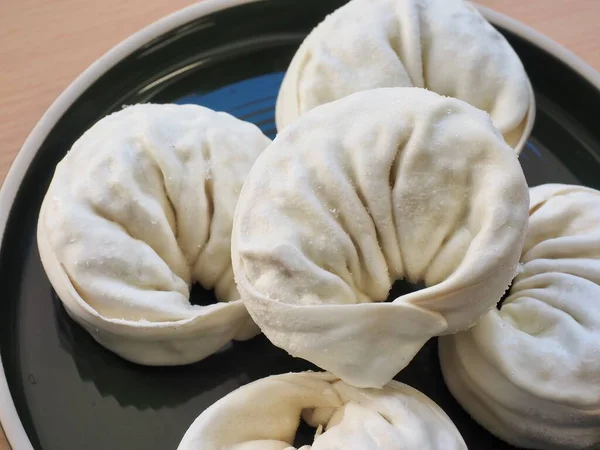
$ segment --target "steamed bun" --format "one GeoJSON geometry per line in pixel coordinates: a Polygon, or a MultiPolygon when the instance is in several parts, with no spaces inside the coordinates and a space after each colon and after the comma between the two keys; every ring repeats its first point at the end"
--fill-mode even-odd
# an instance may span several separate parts
{"type": "Polygon", "coordinates": [[[499,310],[493,309],[474,327],[468,331],[440,339],[440,356],[443,375],[451,392],[472,417],[496,436],[518,447],[549,450],[600,448],[600,192],[585,187],[551,184],[531,188],[530,222],[521,259],[523,266],[499,310]]]}
{"type": "Polygon", "coordinates": [[[489,24],[472,5],[462,0],[352,0],[329,16],[309,34],[298,50],[287,71],[277,101],[276,117],[278,129],[281,130],[301,115],[319,105],[330,102],[356,92],[381,87],[415,87],[426,88],[442,95],[455,97],[489,113],[495,125],[504,136],[507,142],[519,152],[530,132],[533,122],[535,105],[531,86],[520,59],[502,35],[489,24]]]}
{"type": "Polygon", "coordinates": [[[48,277],[70,316],[84,327],[99,343],[127,359],[141,364],[158,365],[182,364],[197,361],[213,353],[233,339],[246,339],[258,333],[239,297],[233,278],[230,255],[230,241],[233,213],[241,187],[255,159],[270,142],[255,126],[199,106],[158,105],[149,104],[129,107],[99,121],[81,137],[58,165],[42,205],[38,223],[38,240],[40,255],[48,277]],[[204,306],[190,305],[189,288],[194,281],[214,290],[221,303],[204,306]]]}
{"type": "Polygon", "coordinates": [[[357,387],[381,387],[406,365],[429,338],[466,329],[499,301],[516,272],[528,217],[528,188],[516,155],[493,126],[487,114],[461,101],[416,88],[385,88],[355,94],[314,109],[285,129],[257,160],[244,185],[236,210],[232,235],[232,261],[238,289],[253,319],[272,342],[293,355],[310,361],[357,387]],[[426,282],[426,288],[384,303],[394,281],[426,282]]]}
{"type": "Polygon", "coordinates": [[[302,372],[273,376],[253,382],[234,391],[211,406],[200,415],[187,431],[177,450],[295,450],[292,444],[301,418],[317,429],[313,445],[302,446],[300,450],[329,450],[333,449],[356,450],[466,450],[466,446],[460,434],[446,414],[431,400],[423,394],[404,384],[392,381],[382,389],[358,389],[347,384],[328,373],[302,372]]]}

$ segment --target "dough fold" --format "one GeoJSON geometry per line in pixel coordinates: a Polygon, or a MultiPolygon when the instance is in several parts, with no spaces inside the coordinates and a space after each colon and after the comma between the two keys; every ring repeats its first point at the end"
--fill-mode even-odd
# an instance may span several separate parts
{"type": "Polygon", "coordinates": [[[598,448],[600,444],[600,191],[578,186],[550,184],[532,188],[529,227],[521,258],[522,270],[515,279],[507,297],[498,310],[492,310],[474,327],[468,331],[440,339],[440,358],[446,383],[455,397],[473,418],[498,437],[518,447],[549,450],[598,448]]]}
{"type": "Polygon", "coordinates": [[[164,105],[147,104],[128,107],[99,121],[82,136],[58,165],[42,205],[37,230],[39,251],[47,275],[70,316],[84,327],[100,344],[133,362],[151,365],[169,365],[195,362],[215,352],[233,339],[247,339],[259,333],[239,297],[233,278],[230,255],[230,240],[234,208],[245,178],[258,155],[271,142],[255,126],[196,105],[164,105]],[[206,306],[191,305],[189,301],[190,284],[197,281],[207,289],[214,289],[219,303],[206,306]]]}
{"type": "Polygon", "coordinates": [[[278,96],[276,112],[277,127],[280,131],[300,116],[315,107],[359,91],[382,87],[415,87],[426,88],[439,94],[457,98],[489,113],[494,123],[510,145],[520,152],[530,134],[535,113],[534,95],[528,77],[518,56],[503,36],[490,25],[473,6],[462,0],[352,0],[329,16],[311,32],[299,48],[288,69],[278,96]]]}
{"type": "Polygon", "coordinates": [[[456,99],[446,98],[419,88],[384,88],[352,95],[314,109],[286,128],[257,160],[244,184],[235,215],[232,236],[232,261],[238,289],[250,313],[270,341],[294,355],[310,361],[357,387],[381,387],[406,366],[428,338],[468,328],[498,302],[516,273],[528,216],[528,189],[515,153],[507,146],[486,113],[456,99]],[[393,283],[400,279],[425,282],[427,288],[384,303],[393,283]]]}
{"type": "Polygon", "coordinates": [[[313,445],[302,446],[299,450],[413,450],[467,450],[466,446],[456,427],[442,410],[430,399],[418,391],[402,383],[392,381],[382,389],[359,389],[348,385],[331,374],[325,373],[304,372],[278,375],[259,380],[237,389],[211,406],[198,417],[185,434],[177,450],[295,450],[293,443],[301,417],[310,425],[317,429],[313,445]]]}

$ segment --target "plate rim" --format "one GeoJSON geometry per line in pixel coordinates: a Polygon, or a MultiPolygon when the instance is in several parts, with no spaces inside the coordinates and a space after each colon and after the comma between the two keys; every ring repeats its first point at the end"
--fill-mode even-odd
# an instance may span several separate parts
{"type": "MultiPolygon", "coordinates": [[[[25,175],[43,142],[58,121],[83,92],[106,72],[132,53],[157,37],[191,21],[221,10],[244,4],[260,2],[264,0],[200,0],[200,1],[163,17],[139,30],[113,47],[82,72],[54,101],[32,129],[10,167],[0,189],[0,252],[2,248],[7,223],[16,197],[25,175]]],[[[585,79],[600,92],[600,73],[578,56],[552,39],[538,31],[504,14],[484,6],[472,3],[487,20],[532,43],[539,48],[560,60],[585,79]]],[[[12,450],[34,450],[15,407],[8,384],[0,354],[0,424],[12,450]]]]}

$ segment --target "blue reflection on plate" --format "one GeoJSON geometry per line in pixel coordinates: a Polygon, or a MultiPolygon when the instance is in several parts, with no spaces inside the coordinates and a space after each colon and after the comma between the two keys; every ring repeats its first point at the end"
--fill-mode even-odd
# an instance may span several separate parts
{"type": "Polygon", "coordinates": [[[220,111],[224,111],[238,118],[252,123],[258,126],[264,134],[273,139],[276,134],[274,116],[277,94],[284,76],[284,72],[277,72],[253,78],[232,84],[208,93],[188,95],[173,101],[178,104],[196,104],[220,111]]]}

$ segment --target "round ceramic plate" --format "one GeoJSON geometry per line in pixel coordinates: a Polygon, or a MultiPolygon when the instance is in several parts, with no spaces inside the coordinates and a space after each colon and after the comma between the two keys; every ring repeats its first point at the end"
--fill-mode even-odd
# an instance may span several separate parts
{"type": "MultiPolygon", "coordinates": [[[[268,375],[312,368],[309,364],[273,347],[264,337],[236,344],[201,362],[187,367],[149,368],[128,363],[100,346],[67,316],[44,274],[37,249],[35,231],[40,204],[56,165],[77,138],[100,118],[124,105],[142,102],[197,103],[254,123],[272,138],[275,134],[274,103],[286,66],[306,33],[341,4],[342,0],[265,0],[261,1],[207,0],[153,24],[118,46],[87,70],[57,100],[30,135],[5,182],[0,197],[0,230],[3,234],[0,255],[0,349],[5,378],[0,375],[0,418],[14,450],[175,449],[188,426],[205,408],[239,386],[268,375]]],[[[485,15],[504,33],[524,62],[535,91],[538,111],[533,132],[520,158],[530,185],[552,182],[573,183],[600,188],[600,128],[597,123],[600,100],[599,75],[560,46],[506,17],[484,10],[485,15]]],[[[441,406],[456,424],[470,448],[510,449],[473,422],[448,393],[440,374],[436,340],[432,340],[397,378],[424,392],[441,406]]],[[[192,301],[202,303],[213,301],[212,293],[193,287],[192,301]]],[[[295,445],[310,443],[313,430],[301,425],[295,445]]]]}

